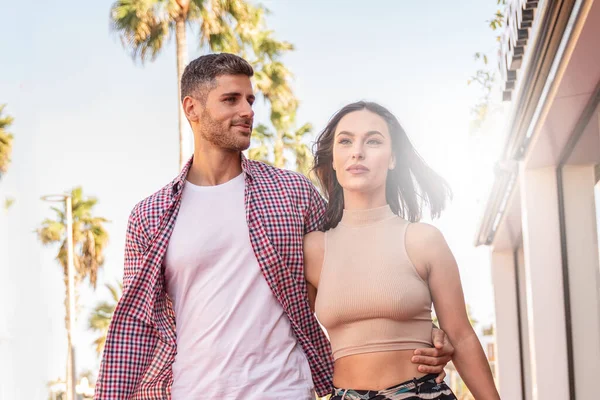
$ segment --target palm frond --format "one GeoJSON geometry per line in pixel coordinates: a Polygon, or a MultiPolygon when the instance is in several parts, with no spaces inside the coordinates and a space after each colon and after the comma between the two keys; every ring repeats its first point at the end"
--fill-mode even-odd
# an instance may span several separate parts
{"type": "Polygon", "coordinates": [[[252,135],[253,144],[248,152],[248,157],[253,160],[261,161],[270,164],[269,156],[270,154],[270,149],[269,145],[274,135],[265,124],[260,124],[254,128],[252,135]]]}
{"type": "Polygon", "coordinates": [[[271,30],[264,30],[256,33],[252,38],[252,42],[255,53],[272,60],[276,60],[286,52],[294,50],[294,46],[289,42],[276,40],[273,36],[274,32],[271,30]]]}
{"type": "Polygon", "coordinates": [[[6,105],[0,104],[0,178],[6,173],[11,162],[12,149],[14,136],[5,130],[11,126],[14,120],[11,116],[3,116],[4,109],[6,105]]]}
{"type": "Polygon", "coordinates": [[[93,343],[96,345],[96,351],[98,356],[100,356],[102,353],[105,345],[106,339],[106,335],[102,335],[95,339],[93,343]]]}
{"type": "Polygon", "coordinates": [[[169,0],[118,0],[111,6],[110,17],[111,29],[119,34],[123,46],[129,50],[133,60],[139,60],[143,63],[149,60],[154,61],[162,49],[165,42],[169,37],[172,28],[179,11],[176,3],[169,0]]]}
{"type": "Polygon", "coordinates": [[[115,304],[119,301],[123,289],[123,285],[122,282],[118,282],[116,285],[110,284],[106,284],[107,289],[111,292],[112,298],[114,300],[115,304]]]}
{"type": "Polygon", "coordinates": [[[270,164],[270,162],[268,158],[269,156],[269,148],[266,144],[262,144],[257,146],[251,146],[253,147],[248,150],[248,155],[249,159],[257,161],[265,162],[270,164]]]}
{"type": "Polygon", "coordinates": [[[66,226],[62,221],[58,221],[47,219],[42,222],[41,228],[39,228],[37,232],[40,240],[42,244],[47,245],[56,243],[62,241],[64,236],[66,235],[66,226]]]}
{"type": "MultiPolygon", "coordinates": [[[[87,279],[92,287],[96,288],[98,272],[104,262],[104,252],[108,243],[109,237],[104,225],[108,221],[104,218],[95,216],[94,209],[98,201],[95,197],[85,197],[82,187],[75,187],[70,192],[73,210],[73,227],[74,263],[76,274],[75,280],[79,283],[87,279]]],[[[67,234],[65,212],[57,207],[51,207],[55,214],[54,218],[44,220],[36,232],[39,240],[46,245],[60,244],[56,259],[62,267],[66,276],[67,271],[67,245],[66,240],[67,234]]]]}
{"type": "Polygon", "coordinates": [[[7,128],[12,125],[12,124],[14,120],[15,119],[10,116],[2,116],[3,113],[6,106],[6,104],[0,104],[0,129],[4,129],[7,128]]]}
{"type": "Polygon", "coordinates": [[[88,327],[93,331],[98,333],[99,335],[95,341],[97,354],[100,355],[102,352],[108,331],[109,325],[121,295],[123,286],[121,282],[116,283],[118,284],[105,284],[105,286],[111,293],[112,299],[110,302],[104,301],[97,304],[90,315],[88,321],[88,327]]]}

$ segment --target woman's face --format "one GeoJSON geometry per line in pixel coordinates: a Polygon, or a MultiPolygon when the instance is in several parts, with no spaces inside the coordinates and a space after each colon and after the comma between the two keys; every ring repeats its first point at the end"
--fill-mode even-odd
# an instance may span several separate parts
{"type": "Polygon", "coordinates": [[[371,192],[375,194],[385,193],[386,180],[388,171],[396,166],[392,151],[392,144],[388,126],[385,120],[377,114],[367,110],[361,110],[349,113],[340,120],[334,134],[333,159],[333,167],[336,173],[337,179],[345,192],[350,191],[360,192],[364,194],[371,192]]]}

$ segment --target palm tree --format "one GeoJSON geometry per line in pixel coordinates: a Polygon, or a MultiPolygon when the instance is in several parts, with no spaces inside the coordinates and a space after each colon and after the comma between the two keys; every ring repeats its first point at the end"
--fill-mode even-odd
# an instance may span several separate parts
{"type": "Polygon", "coordinates": [[[286,153],[292,154],[295,159],[295,169],[307,176],[313,156],[305,142],[305,137],[312,132],[312,126],[308,123],[304,124],[300,129],[294,130],[299,102],[293,92],[291,85],[293,74],[280,60],[284,53],[293,50],[293,46],[286,42],[281,42],[273,39],[271,31],[265,30],[253,37],[253,45],[254,53],[261,55],[252,62],[255,72],[256,87],[270,105],[270,120],[273,132],[263,125],[252,133],[259,148],[249,153],[250,158],[268,162],[272,159],[272,164],[277,167],[282,168],[287,166],[286,153]]]}
{"type": "MultiPolygon", "coordinates": [[[[306,137],[311,133],[313,129],[311,123],[305,123],[303,126],[295,130],[290,128],[286,129],[280,129],[274,132],[270,128],[263,124],[258,125],[253,132],[253,145],[248,154],[250,159],[257,160],[271,164],[279,168],[283,168],[288,166],[288,159],[285,154],[291,155],[294,160],[294,169],[310,178],[310,172],[313,158],[312,153],[306,141],[306,137]]],[[[280,126],[284,124],[278,124],[275,126],[280,126]]]]}
{"type": "Polygon", "coordinates": [[[253,137],[254,143],[248,154],[249,158],[269,163],[279,168],[283,168],[288,166],[288,160],[286,154],[293,156],[296,171],[308,176],[312,163],[312,153],[306,142],[306,138],[313,130],[311,123],[306,123],[298,129],[294,129],[297,102],[292,103],[286,107],[280,105],[278,101],[273,101],[271,111],[271,122],[274,129],[274,132],[264,124],[260,124],[253,132],[253,137]]]}
{"type": "Polygon", "coordinates": [[[184,162],[183,152],[185,115],[180,104],[181,91],[180,82],[187,60],[187,48],[186,25],[196,25],[199,29],[200,47],[209,50],[236,53],[246,57],[260,59],[265,52],[280,52],[292,45],[274,40],[271,36],[271,32],[264,29],[264,16],[267,10],[261,6],[255,6],[243,0],[117,0],[112,5],[110,15],[112,29],[120,35],[122,43],[131,53],[132,58],[143,62],[155,60],[172,34],[175,33],[177,64],[178,98],[179,120],[179,163],[181,168],[184,162]]]}
{"type": "MultiPolygon", "coordinates": [[[[270,121],[274,132],[270,132],[264,125],[259,132],[255,132],[256,140],[261,148],[261,152],[253,152],[249,157],[263,161],[268,161],[272,152],[273,165],[280,168],[285,167],[287,162],[284,154],[286,149],[295,149],[291,144],[291,138],[296,135],[290,132],[295,123],[295,117],[299,102],[293,93],[290,83],[293,76],[289,70],[280,60],[281,55],[287,51],[293,50],[293,46],[287,43],[278,42],[272,38],[270,32],[265,32],[255,38],[253,44],[255,52],[262,55],[253,64],[256,71],[255,76],[257,89],[261,92],[266,101],[270,104],[270,121]]],[[[303,133],[310,132],[310,124],[309,129],[303,133]]]]}
{"type": "Polygon", "coordinates": [[[7,172],[11,159],[12,147],[13,135],[6,131],[6,128],[10,127],[13,122],[13,118],[9,116],[2,116],[5,105],[0,105],[0,178],[7,172]]]}
{"type": "Polygon", "coordinates": [[[88,323],[90,329],[98,333],[99,335],[94,342],[96,346],[96,351],[99,356],[102,354],[109,326],[117,304],[121,296],[123,287],[122,282],[118,282],[115,284],[105,284],[106,288],[111,292],[111,301],[103,301],[97,304],[89,318],[88,323]]]}
{"type": "Polygon", "coordinates": [[[311,151],[305,140],[306,136],[312,132],[312,124],[307,123],[292,133],[285,136],[286,141],[285,144],[288,149],[294,154],[296,171],[308,176],[312,166],[313,156],[311,151]]]}
{"type": "MultiPolygon", "coordinates": [[[[87,279],[92,287],[96,288],[98,270],[102,267],[104,260],[104,251],[108,242],[108,234],[104,227],[104,223],[109,222],[105,218],[93,216],[93,209],[97,202],[96,198],[91,197],[85,198],[81,187],[76,187],[71,191],[72,201],[73,229],[74,258],[75,274],[75,295],[77,291],[77,286],[87,279]]],[[[56,259],[63,269],[63,275],[65,286],[68,291],[68,278],[66,217],[64,211],[56,207],[50,207],[55,213],[55,219],[45,219],[37,231],[38,239],[45,245],[51,245],[60,244],[56,259]]],[[[68,326],[69,314],[66,295],[65,300],[66,313],[65,320],[68,326]]]]}
{"type": "Polygon", "coordinates": [[[104,264],[104,251],[108,242],[108,234],[103,225],[107,220],[103,218],[93,216],[93,209],[97,202],[97,198],[85,198],[81,187],[76,187],[71,192],[72,226],[73,254],[73,263],[75,268],[74,285],[74,293],[69,293],[68,247],[67,222],[65,212],[57,207],[51,207],[55,214],[55,219],[45,219],[37,231],[38,239],[45,245],[60,244],[56,259],[62,267],[66,291],[65,300],[65,324],[67,331],[68,346],[67,363],[67,376],[74,376],[76,371],[72,343],[71,319],[70,298],[74,299],[75,311],[74,320],[79,309],[78,302],[77,287],[87,278],[91,286],[96,289],[97,275],[99,268],[104,264]]]}
{"type": "Polygon", "coordinates": [[[274,136],[267,126],[263,124],[259,124],[256,128],[253,129],[252,135],[252,139],[254,143],[248,151],[248,155],[250,159],[262,161],[270,164],[269,159],[270,148],[269,144],[274,136]]]}

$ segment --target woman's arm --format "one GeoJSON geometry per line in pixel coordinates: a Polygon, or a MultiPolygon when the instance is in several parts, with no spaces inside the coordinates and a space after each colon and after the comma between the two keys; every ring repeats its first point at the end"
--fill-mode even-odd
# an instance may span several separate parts
{"type": "Polygon", "coordinates": [[[304,236],[303,248],[304,258],[304,271],[307,284],[309,303],[312,311],[314,312],[315,302],[324,255],[324,233],[319,231],[314,231],[304,236]]]}
{"type": "Polygon", "coordinates": [[[441,327],[447,334],[454,347],[453,361],[460,375],[476,399],[480,400],[499,399],[499,395],[495,386],[489,365],[480,343],[468,319],[457,263],[443,236],[439,230],[432,226],[425,224],[414,224],[413,233],[419,240],[423,247],[421,253],[426,261],[428,280],[433,302],[441,327]]]}

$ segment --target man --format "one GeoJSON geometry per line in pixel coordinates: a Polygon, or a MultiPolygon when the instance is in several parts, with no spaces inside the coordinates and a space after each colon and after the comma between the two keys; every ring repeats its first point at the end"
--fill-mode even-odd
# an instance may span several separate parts
{"type": "MultiPolygon", "coordinates": [[[[195,59],[185,69],[181,83],[183,109],[194,133],[195,144],[194,155],[174,181],[136,206],[129,219],[125,253],[124,290],[110,326],[96,389],[95,399],[314,399],[314,389],[321,397],[331,392],[332,364],[329,343],[310,309],[303,270],[302,235],[320,228],[325,207],[324,201],[309,181],[301,175],[248,160],[241,153],[249,147],[254,114],[252,108],[255,98],[250,80],[254,70],[245,60],[230,54],[212,54],[195,59]]],[[[415,362],[421,363],[424,372],[441,372],[453,350],[440,330],[433,339],[441,349],[422,349],[415,362]]]]}

